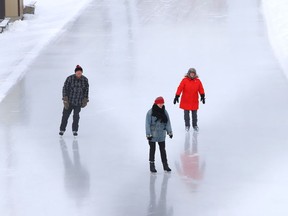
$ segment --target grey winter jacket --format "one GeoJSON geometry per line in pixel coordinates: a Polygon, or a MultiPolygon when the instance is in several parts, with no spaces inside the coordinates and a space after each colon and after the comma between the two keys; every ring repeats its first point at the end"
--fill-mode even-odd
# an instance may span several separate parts
{"type": "Polygon", "coordinates": [[[148,136],[152,135],[151,143],[152,142],[161,142],[165,141],[166,136],[166,132],[168,134],[172,134],[172,129],[170,119],[167,111],[165,109],[165,113],[166,115],[168,120],[167,123],[161,123],[160,121],[156,121],[157,118],[154,116],[152,116],[152,109],[151,109],[147,112],[146,119],[146,136],[148,136]]]}
{"type": "Polygon", "coordinates": [[[76,106],[81,106],[82,104],[83,99],[86,98],[88,99],[89,90],[89,86],[88,79],[84,76],[82,74],[81,78],[77,78],[75,74],[68,76],[64,84],[62,93],[63,97],[63,99],[66,95],[70,104],[76,106]]]}

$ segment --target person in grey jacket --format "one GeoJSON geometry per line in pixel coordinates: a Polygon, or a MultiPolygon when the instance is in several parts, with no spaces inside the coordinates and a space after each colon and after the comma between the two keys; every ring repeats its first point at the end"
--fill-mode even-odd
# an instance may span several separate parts
{"type": "Polygon", "coordinates": [[[172,130],[170,119],[168,113],[165,108],[164,104],[164,100],[163,97],[157,97],[151,109],[147,112],[146,119],[146,137],[147,137],[150,148],[149,154],[150,170],[152,172],[157,172],[154,161],[155,161],[156,142],[158,142],[159,148],[160,150],[161,160],[165,171],[170,172],[171,170],[168,165],[165,144],[166,132],[171,139],[172,139],[173,135],[172,130]]]}
{"type": "Polygon", "coordinates": [[[68,119],[72,111],[73,111],[73,120],[72,127],[73,135],[76,136],[78,135],[79,121],[80,117],[79,114],[81,110],[81,108],[84,108],[87,104],[89,100],[88,93],[89,95],[89,86],[88,79],[84,76],[82,75],[83,71],[82,67],[78,65],[77,65],[75,69],[75,74],[68,76],[64,84],[62,92],[64,105],[61,122],[59,135],[63,135],[66,129],[67,123],[68,123],[68,119]]]}

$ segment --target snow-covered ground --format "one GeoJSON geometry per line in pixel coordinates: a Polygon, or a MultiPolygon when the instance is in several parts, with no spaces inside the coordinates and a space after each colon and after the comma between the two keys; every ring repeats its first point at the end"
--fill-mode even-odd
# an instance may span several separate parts
{"type": "MultiPolygon", "coordinates": [[[[272,216],[287,216],[288,172],[286,168],[288,151],[287,141],[288,115],[288,83],[272,53],[259,9],[259,0],[208,0],[194,1],[188,0],[93,0],[81,15],[70,25],[58,36],[36,56],[30,51],[28,60],[36,59],[30,67],[25,59],[18,66],[25,75],[24,79],[17,83],[0,105],[0,216],[43,216],[146,215],[239,216],[272,216]],[[158,95],[164,96],[171,120],[174,134],[173,139],[167,139],[167,150],[172,173],[166,175],[162,169],[158,150],[156,157],[157,175],[150,175],[148,167],[148,146],[145,136],[144,125],[145,115],[158,95]],[[90,84],[89,105],[81,113],[79,136],[74,140],[69,126],[62,140],[57,137],[62,108],[61,91],[64,79],[73,72],[74,66],[79,63],[84,69],[84,73],[89,79],[90,84]],[[197,68],[206,92],[206,105],[200,104],[199,117],[200,133],[185,133],[182,110],[172,103],[177,86],[190,66],[197,68]]],[[[15,26],[1,36],[11,34],[19,28],[15,26]]],[[[35,41],[26,31],[26,41],[35,41]]],[[[45,29],[37,33],[44,37],[47,33],[45,29]]],[[[31,17],[27,22],[36,22],[35,17],[31,17]]]]}
{"type": "Polygon", "coordinates": [[[287,77],[288,77],[288,13],[287,15],[288,7],[288,0],[262,0],[263,11],[265,16],[264,16],[266,21],[268,32],[270,42],[274,50],[275,55],[279,61],[287,77]]]}
{"type": "MultiPolygon", "coordinates": [[[[0,100],[1,102],[9,90],[24,74],[27,67],[44,47],[54,38],[62,32],[65,31],[65,25],[74,20],[88,4],[92,0],[83,0],[79,1],[75,0],[63,0],[59,1],[55,0],[39,0],[36,4],[36,15],[25,15],[23,21],[17,21],[10,25],[9,31],[5,31],[0,37],[1,56],[0,61],[1,68],[0,75],[0,100]]],[[[288,7],[288,2],[285,0],[263,0],[262,3],[267,25],[270,41],[273,47],[275,54],[288,77],[288,17],[287,13],[288,7]]],[[[25,0],[23,4],[29,4],[31,0],[25,0]]]]}
{"type": "MultiPolygon", "coordinates": [[[[4,33],[0,34],[0,46],[1,54],[0,63],[1,67],[0,74],[0,102],[3,99],[9,90],[24,74],[27,67],[45,46],[58,35],[65,30],[65,26],[74,20],[91,0],[63,0],[59,1],[55,0],[40,0],[36,2],[35,15],[24,15],[24,21],[17,21],[10,25],[8,31],[4,31],[4,33]]],[[[31,0],[25,0],[24,5],[30,4],[31,0]]]]}

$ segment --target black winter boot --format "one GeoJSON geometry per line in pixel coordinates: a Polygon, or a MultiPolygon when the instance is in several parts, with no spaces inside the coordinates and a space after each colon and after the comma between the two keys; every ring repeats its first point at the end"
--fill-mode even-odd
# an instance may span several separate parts
{"type": "Polygon", "coordinates": [[[151,162],[150,160],[150,170],[152,173],[156,173],[158,171],[155,169],[155,165],[154,162],[151,162]]]}
{"type": "Polygon", "coordinates": [[[169,164],[163,164],[164,171],[170,172],[171,170],[168,165],[169,164]]]}

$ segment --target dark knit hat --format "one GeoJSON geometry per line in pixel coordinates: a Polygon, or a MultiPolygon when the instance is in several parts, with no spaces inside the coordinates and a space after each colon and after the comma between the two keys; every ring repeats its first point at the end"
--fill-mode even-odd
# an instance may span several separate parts
{"type": "Polygon", "coordinates": [[[154,103],[157,104],[164,104],[164,98],[160,96],[161,97],[158,97],[156,98],[154,103]]]}
{"type": "Polygon", "coordinates": [[[83,73],[83,70],[81,66],[79,65],[77,65],[74,71],[77,72],[78,71],[82,71],[83,73]]]}
{"type": "Polygon", "coordinates": [[[194,68],[190,68],[188,71],[188,73],[192,73],[192,72],[196,74],[196,69],[194,68]]]}

